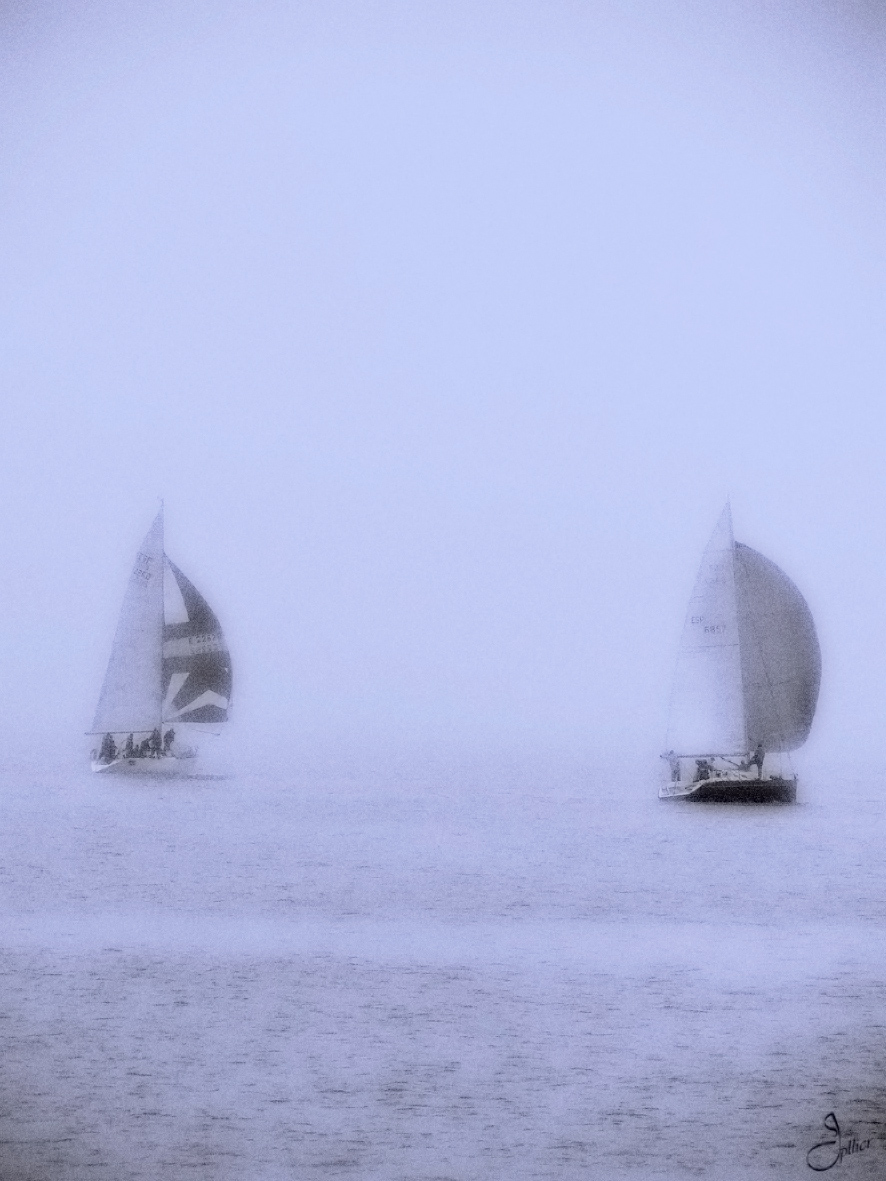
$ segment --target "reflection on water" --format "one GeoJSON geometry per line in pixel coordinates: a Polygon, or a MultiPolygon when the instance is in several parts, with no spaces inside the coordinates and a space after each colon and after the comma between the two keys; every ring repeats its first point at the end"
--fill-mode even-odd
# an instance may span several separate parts
{"type": "Polygon", "coordinates": [[[886,794],[867,776],[863,788],[807,779],[797,808],[733,809],[659,803],[655,784],[541,763],[531,767],[370,767],[148,785],[77,776],[35,780],[12,774],[2,785],[0,878],[4,933],[0,970],[0,1178],[352,1178],[809,1177],[808,1151],[828,1139],[826,1116],[835,1115],[846,1150],[831,1176],[886,1176],[886,997],[882,927],[886,904],[886,794]]]}

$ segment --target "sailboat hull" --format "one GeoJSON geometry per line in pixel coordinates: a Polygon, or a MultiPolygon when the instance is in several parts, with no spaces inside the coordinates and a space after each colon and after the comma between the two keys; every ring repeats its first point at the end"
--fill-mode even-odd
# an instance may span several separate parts
{"type": "Polygon", "coordinates": [[[196,753],[177,756],[170,755],[159,758],[117,758],[109,763],[93,760],[91,766],[93,773],[158,778],[174,778],[194,775],[196,768],[196,753]]]}
{"type": "Polygon", "coordinates": [[[726,776],[687,784],[674,783],[663,786],[659,792],[659,799],[678,800],[708,803],[763,804],[796,802],[797,779],[771,776],[760,779],[747,778],[735,779],[726,776]]]}

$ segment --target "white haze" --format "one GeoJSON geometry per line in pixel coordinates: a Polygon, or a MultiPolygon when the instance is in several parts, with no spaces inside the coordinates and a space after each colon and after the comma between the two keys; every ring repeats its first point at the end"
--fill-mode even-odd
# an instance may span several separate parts
{"type": "Polygon", "coordinates": [[[234,653],[236,710],[228,746],[447,742],[656,753],[662,740],[677,636],[699,556],[727,495],[731,496],[737,537],[777,561],[800,586],[818,622],[825,663],[821,709],[805,760],[875,752],[886,707],[882,379],[884,356],[882,91],[874,81],[882,32],[875,7],[720,3],[17,5],[3,9],[2,295],[3,727],[5,743],[75,745],[90,722],[131,560],[162,495],[167,509],[167,550],[216,607],[234,653]]]}
{"type": "Polygon", "coordinates": [[[0,661],[0,1175],[3,1181],[290,1181],[323,1176],[368,1181],[678,1181],[802,1178],[829,1111],[865,1150],[840,1162],[839,1177],[884,1177],[883,915],[886,910],[886,793],[878,746],[886,707],[883,538],[884,10],[880,4],[693,0],[473,3],[23,2],[0,5],[0,483],[4,535],[0,661]],[[738,537],[780,564],[802,589],[820,629],[824,687],[812,739],[799,755],[800,805],[790,808],[709,808],[660,804],[654,792],[677,642],[699,557],[729,495],[738,537]],[[129,568],[163,497],[169,553],[219,612],[236,671],[234,721],[210,757],[224,773],[170,782],[90,774],[84,748],[129,568]]]}

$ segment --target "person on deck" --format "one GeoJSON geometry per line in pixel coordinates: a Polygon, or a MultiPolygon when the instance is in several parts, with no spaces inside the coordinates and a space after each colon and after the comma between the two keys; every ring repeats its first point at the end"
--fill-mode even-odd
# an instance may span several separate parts
{"type": "Polygon", "coordinates": [[[106,733],[103,739],[100,754],[100,759],[105,762],[109,763],[113,761],[117,753],[116,745],[113,737],[111,733],[106,733]]]}
{"type": "Polygon", "coordinates": [[[150,749],[152,757],[160,757],[162,745],[162,741],[160,731],[157,727],[152,732],[150,738],[150,749]]]}
{"type": "Polygon", "coordinates": [[[764,748],[762,742],[758,742],[753,753],[749,759],[747,764],[748,768],[756,765],[757,769],[757,778],[762,780],[764,758],[765,754],[764,748]]]}
{"type": "Polygon", "coordinates": [[[712,764],[708,759],[705,758],[696,760],[696,769],[695,782],[707,780],[711,777],[712,764]]]}
{"type": "Polygon", "coordinates": [[[135,756],[134,738],[133,733],[129,733],[124,750],[124,757],[128,759],[135,756]]]}
{"type": "Polygon", "coordinates": [[[679,782],[681,775],[680,761],[671,748],[664,757],[668,760],[671,773],[671,778],[672,782],[679,782]]]}
{"type": "Polygon", "coordinates": [[[163,755],[169,755],[171,751],[171,747],[175,737],[174,729],[170,728],[165,734],[163,740],[163,755]]]}

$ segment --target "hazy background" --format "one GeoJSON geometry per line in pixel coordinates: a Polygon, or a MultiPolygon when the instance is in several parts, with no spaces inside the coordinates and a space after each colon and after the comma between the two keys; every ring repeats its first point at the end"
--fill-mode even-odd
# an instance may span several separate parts
{"type": "Polygon", "coordinates": [[[701,551],[729,494],[738,537],[778,562],[803,590],[819,626],[825,664],[820,714],[802,762],[879,753],[886,702],[886,561],[883,554],[884,184],[883,8],[855,3],[337,3],[333,3],[5,4],[0,9],[0,301],[3,741],[78,744],[89,726],[133,554],[164,496],[168,552],[216,606],[235,658],[234,750],[281,736],[291,743],[502,744],[655,754],[661,748],[677,638],[701,551]]]}
{"type": "Polygon", "coordinates": [[[5,1181],[290,1180],[307,1176],[534,1180],[804,1177],[826,1113],[874,1149],[843,1162],[854,1178],[884,1178],[886,783],[881,747],[886,705],[886,479],[882,476],[886,210],[886,5],[804,1],[409,3],[121,2],[0,3],[0,491],[3,546],[0,630],[0,1173],[5,1181]],[[779,563],[804,591],[819,626],[825,671],[812,741],[798,757],[801,806],[789,809],[673,808],[654,796],[677,644],[699,559],[728,494],[738,537],[779,563]],[[164,784],[91,775],[83,755],[126,580],[162,495],[169,553],[215,605],[234,653],[235,720],[214,751],[226,775],[164,784]]]}

